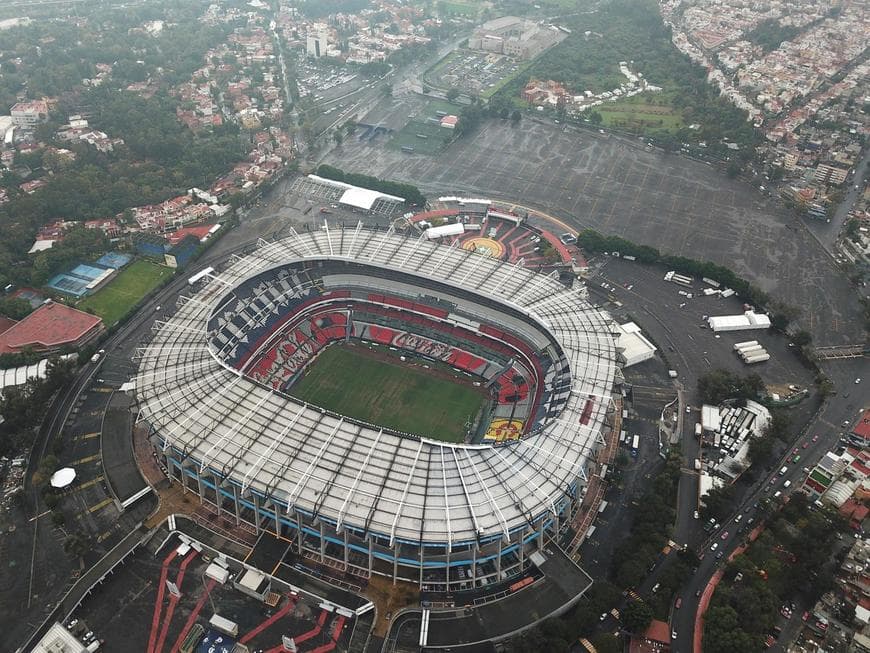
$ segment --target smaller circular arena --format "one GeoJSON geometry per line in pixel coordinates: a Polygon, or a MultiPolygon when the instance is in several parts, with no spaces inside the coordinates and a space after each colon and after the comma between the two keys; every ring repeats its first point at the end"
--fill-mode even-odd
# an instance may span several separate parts
{"type": "Polygon", "coordinates": [[[593,473],[604,438],[619,363],[608,316],[587,303],[583,289],[567,287],[558,279],[459,245],[440,245],[424,237],[358,226],[322,229],[266,244],[208,278],[155,333],[141,353],[136,383],[141,419],[149,424],[151,442],[172,477],[197,494],[210,509],[256,534],[267,530],[292,540],[294,554],[320,563],[332,560],[348,572],[364,577],[380,574],[417,583],[423,590],[448,591],[478,587],[524,574],[534,549],[566,536],[593,473]]]}

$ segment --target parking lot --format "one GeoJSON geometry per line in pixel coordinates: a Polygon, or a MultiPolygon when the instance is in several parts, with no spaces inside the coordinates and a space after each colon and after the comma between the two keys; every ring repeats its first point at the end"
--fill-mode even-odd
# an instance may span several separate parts
{"type": "Polygon", "coordinates": [[[303,53],[297,57],[295,64],[296,72],[296,80],[300,97],[310,97],[316,102],[327,102],[357,89],[364,85],[368,80],[346,70],[325,65],[317,65],[303,53]]]}
{"type": "Polygon", "coordinates": [[[426,75],[424,79],[436,87],[444,89],[454,88],[473,95],[483,94],[488,95],[495,91],[500,84],[518,74],[528,63],[500,54],[457,49],[440,62],[438,66],[426,75]]]}
{"type": "Polygon", "coordinates": [[[589,284],[593,296],[601,297],[600,284],[605,282],[613,289],[605,294],[622,303],[622,307],[609,306],[611,311],[618,318],[632,318],[639,323],[655,342],[670,367],[678,372],[680,380],[689,392],[693,392],[699,375],[711,369],[725,369],[740,375],[759,374],[766,383],[780,386],[792,384],[802,387],[812,387],[813,376],[800,362],[784,336],[764,330],[713,333],[707,326],[704,316],[739,314],[744,311],[742,301],[736,297],[703,296],[700,291],[705,285],[697,278],[693,288],[686,288],[663,279],[665,270],[656,266],[649,266],[609,256],[598,256],[592,260],[593,273],[589,284]],[[757,339],[771,355],[771,360],[750,366],[743,363],[733,350],[733,343],[757,339]],[[693,293],[692,299],[679,295],[680,291],[693,293]]]}
{"type": "Polygon", "coordinates": [[[813,333],[817,344],[855,343],[863,338],[861,308],[854,290],[816,240],[776,202],[740,180],[729,180],[720,169],[676,155],[646,150],[642,143],[586,131],[565,130],[526,119],[515,129],[496,121],[487,122],[472,136],[458,140],[437,156],[409,154],[383,147],[377,142],[350,141],[327,155],[324,161],[340,168],[413,183],[432,194],[464,193],[515,202],[552,215],[574,228],[588,227],[660,248],[666,252],[723,264],[801,312],[799,323],[813,333]]]}

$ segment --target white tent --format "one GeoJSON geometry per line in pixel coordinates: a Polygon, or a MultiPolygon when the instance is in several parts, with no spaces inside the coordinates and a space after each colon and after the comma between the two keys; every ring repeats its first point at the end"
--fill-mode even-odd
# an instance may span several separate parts
{"type": "Polygon", "coordinates": [[[76,471],[72,468],[67,467],[59,470],[54,473],[50,480],[50,483],[53,488],[64,488],[70,485],[76,477],[76,471]]]}

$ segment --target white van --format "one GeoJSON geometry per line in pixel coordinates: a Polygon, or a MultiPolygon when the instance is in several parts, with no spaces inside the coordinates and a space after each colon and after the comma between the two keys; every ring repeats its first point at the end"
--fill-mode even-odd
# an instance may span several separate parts
{"type": "Polygon", "coordinates": [[[779,472],[779,476],[783,476],[787,472],[788,468],[787,466],[783,466],[780,470],[779,472]]]}

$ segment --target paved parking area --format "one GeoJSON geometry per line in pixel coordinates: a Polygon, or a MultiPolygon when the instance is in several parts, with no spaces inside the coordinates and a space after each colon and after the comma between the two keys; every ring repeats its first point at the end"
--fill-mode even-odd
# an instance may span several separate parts
{"type": "Polygon", "coordinates": [[[680,379],[687,391],[694,392],[698,376],[711,369],[720,368],[742,375],[758,373],[766,383],[781,385],[795,384],[805,388],[812,385],[813,377],[797,358],[785,337],[765,330],[713,333],[706,325],[703,316],[737,314],[743,311],[742,301],[735,297],[723,299],[716,295],[708,297],[699,294],[704,284],[696,279],[692,300],[680,295],[679,291],[692,290],[663,280],[665,269],[601,255],[592,260],[593,273],[589,285],[592,299],[608,300],[612,295],[623,307],[607,306],[622,321],[632,317],[651,336],[670,368],[678,371],[680,379]],[[733,343],[756,339],[772,354],[769,361],[751,366],[744,364],[733,351],[733,343]],[[615,288],[612,292],[602,293],[600,287],[602,281],[615,288]]]}
{"type": "Polygon", "coordinates": [[[61,466],[72,466],[77,472],[76,481],[60,494],[59,510],[65,518],[65,524],[57,525],[52,522],[53,513],[47,512],[29,521],[19,509],[14,514],[16,530],[4,533],[0,543],[0,651],[13,650],[42,620],[54,604],[73,584],[80,574],[78,560],[71,557],[64,549],[64,543],[71,534],[79,534],[87,540],[89,549],[84,556],[85,568],[92,565],[137,525],[154,506],[152,498],[143,499],[123,514],[119,513],[108,490],[100,452],[100,436],[103,412],[112,392],[104,383],[95,382],[81,396],[63,433],[63,446],[58,453],[61,466]]]}
{"type": "Polygon", "coordinates": [[[741,180],[728,180],[721,170],[675,155],[644,149],[639,142],[585,131],[560,128],[526,119],[515,128],[496,121],[485,123],[475,135],[459,140],[436,157],[402,153],[382,146],[377,139],[368,143],[351,139],[325,157],[325,161],[340,168],[413,183],[432,194],[466,193],[516,202],[547,213],[576,228],[589,227],[658,247],[663,251],[722,264],[747,277],[784,302],[802,311],[800,322],[814,334],[818,345],[857,342],[863,337],[857,294],[814,238],[784,212],[778,204],[741,180]]]}
{"type": "Polygon", "coordinates": [[[459,50],[454,52],[425,78],[435,86],[441,88],[456,88],[475,95],[493,88],[501,81],[517,74],[525,63],[517,59],[496,53],[482,52],[467,50],[459,50]]]}

